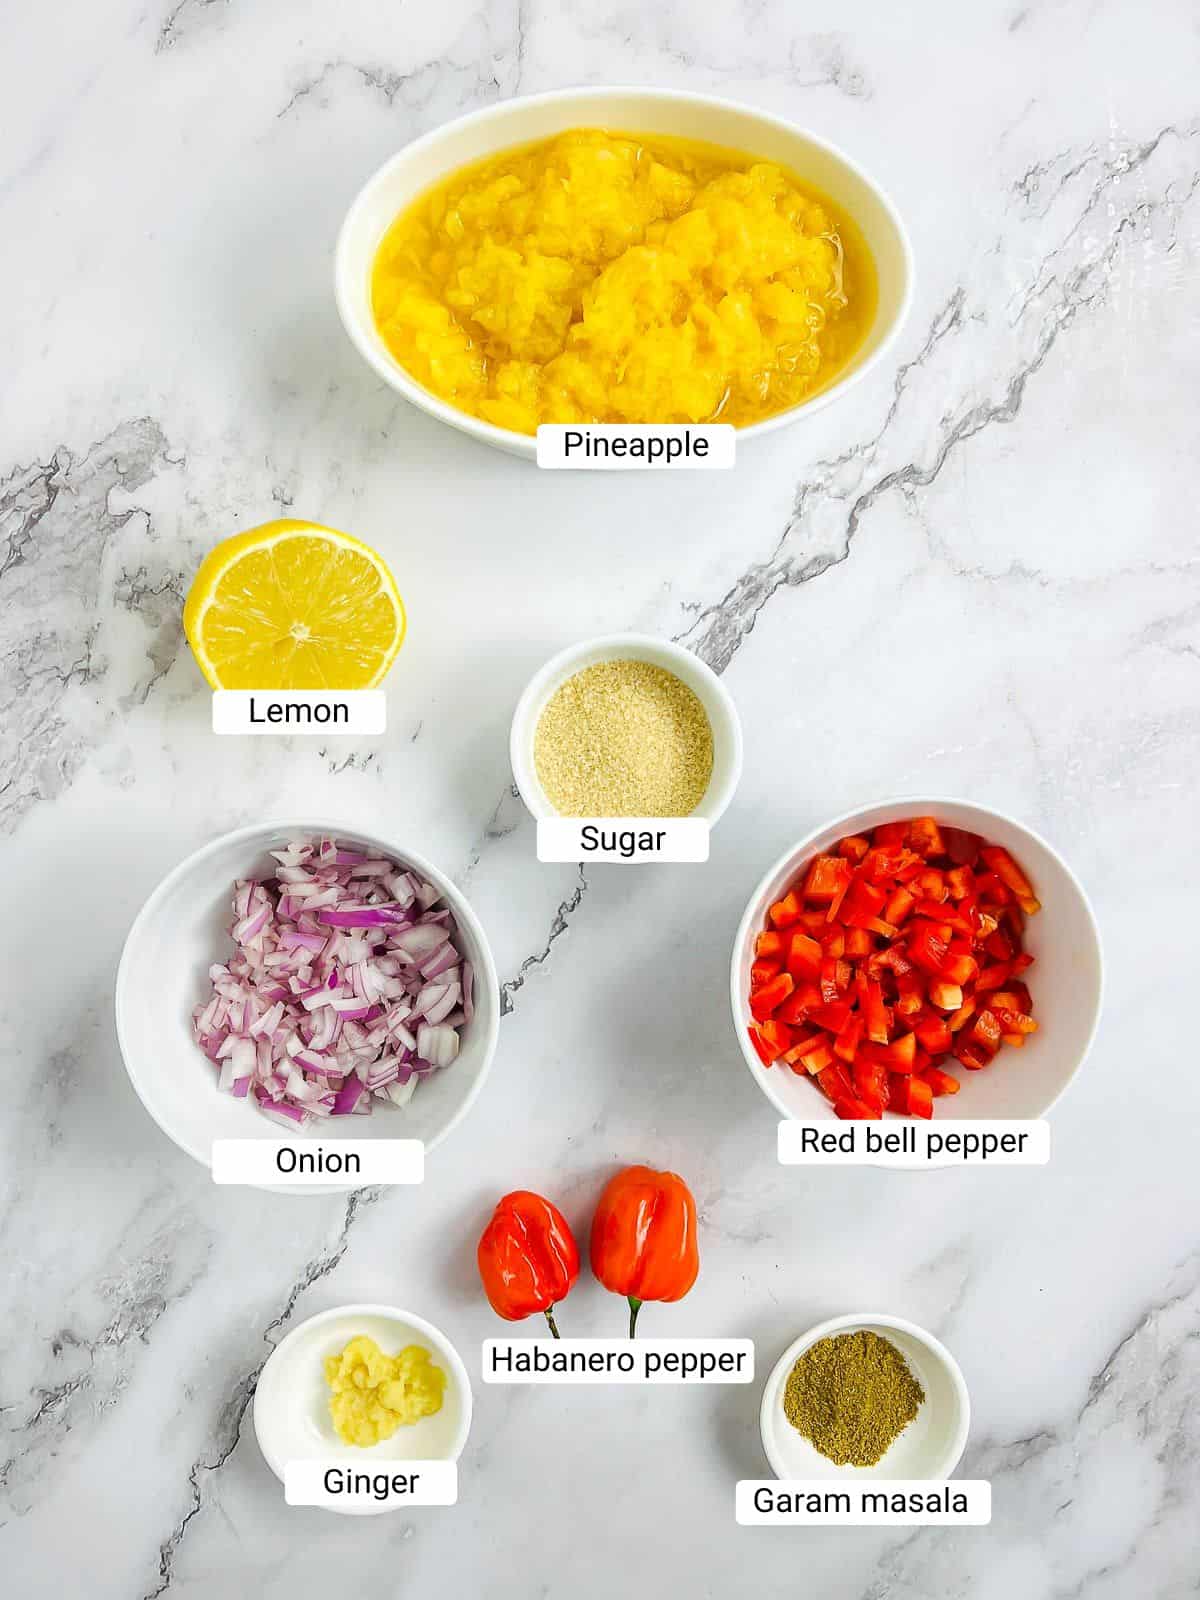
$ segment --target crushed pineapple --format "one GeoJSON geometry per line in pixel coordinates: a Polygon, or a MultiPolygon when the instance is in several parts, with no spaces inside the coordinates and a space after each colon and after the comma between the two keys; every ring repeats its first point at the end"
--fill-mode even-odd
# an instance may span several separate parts
{"type": "Polygon", "coordinates": [[[506,429],[529,434],[542,422],[728,422],[743,426],[795,405],[828,384],[858,348],[872,321],[875,305],[874,266],[854,224],[788,170],[731,151],[677,139],[578,129],[457,171],[398,217],[385,236],[373,264],[372,295],[375,320],[388,349],[420,384],[462,410],[506,429]]]}
{"type": "Polygon", "coordinates": [[[400,1426],[410,1425],[441,1410],[446,1377],[442,1369],[433,1364],[428,1350],[418,1345],[405,1346],[394,1358],[385,1354],[371,1337],[361,1334],[351,1339],[339,1354],[327,1356],[324,1365],[331,1418],[336,1432],[346,1443],[365,1448],[391,1437],[400,1426]]]}

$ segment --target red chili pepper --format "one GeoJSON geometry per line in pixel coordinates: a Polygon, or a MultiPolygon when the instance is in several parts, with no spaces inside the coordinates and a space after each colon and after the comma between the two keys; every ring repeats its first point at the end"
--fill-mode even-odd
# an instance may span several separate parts
{"type": "Polygon", "coordinates": [[[477,1261],[483,1287],[494,1310],[504,1319],[517,1322],[539,1311],[544,1314],[555,1339],[560,1335],[552,1312],[555,1305],[566,1297],[578,1276],[580,1264],[579,1252],[569,1225],[558,1209],[544,1197],[528,1191],[515,1191],[501,1198],[478,1244],[477,1261]]]}
{"type": "Polygon", "coordinates": [[[678,1175],[635,1165],[616,1174],[603,1191],[592,1224],[590,1252],[592,1271],[606,1289],[627,1297],[630,1307],[629,1336],[634,1338],[638,1313],[644,1301],[674,1302],[684,1297],[694,1284],[699,1268],[696,1207],[689,1189],[678,1175]]]}

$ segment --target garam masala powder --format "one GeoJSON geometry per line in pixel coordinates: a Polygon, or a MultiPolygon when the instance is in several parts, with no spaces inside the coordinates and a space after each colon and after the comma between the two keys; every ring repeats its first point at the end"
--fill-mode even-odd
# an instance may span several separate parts
{"type": "Polygon", "coordinates": [[[926,1395],[901,1353],[890,1341],[871,1331],[861,1330],[819,1339],[796,1360],[786,1383],[783,1404],[788,1421],[826,1458],[839,1465],[870,1466],[876,1464],[915,1416],[926,1395]]]}

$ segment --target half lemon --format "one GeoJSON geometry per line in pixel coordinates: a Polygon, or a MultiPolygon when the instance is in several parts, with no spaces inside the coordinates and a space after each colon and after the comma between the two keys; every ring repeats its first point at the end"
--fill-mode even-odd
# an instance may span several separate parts
{"type": "Polygon", "coordinates": [[[192,583],[183,612],[184,630],[199,666],[213,689],[297,690],[373,688],[383,681],[403,641],[406,629],[405,610],[390,570],[377,552],[349,535],[309,522],[279,519],[226,539],[208,554],[192,583]]]}

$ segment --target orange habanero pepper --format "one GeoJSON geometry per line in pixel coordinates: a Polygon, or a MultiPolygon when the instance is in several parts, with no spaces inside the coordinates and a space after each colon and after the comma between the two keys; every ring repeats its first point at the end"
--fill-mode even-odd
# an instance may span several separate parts
{"type": "Polygon", "coordinates": [[[553,1314],[554,1305],[566,1297],[578,1277],[580,1261],[577,1245],[567,1220],[553,1204],[540,1195],[527,1191],[514,1191],[500,1200],[478,1244],[477,1259],[482,1284],[493,1308],[504,1320],[519,1321],[538,1311],[544,1314],[554,1338],[560,1337],[553,1314]]]}
{"type": "Polygon", "coordinates": [[[630,1306],[629,1337],[634,1337],[638,1313],[645,1300],[673,1302],[683,1298],[694,1284],[699,1269],[696,1204],[687,1186],[676,1174],[634,1165],[612,1177],[601,1196],[592,1224],[590,1254],[593,1275],[611,1292],[626,1296],[630,1306]]]}

